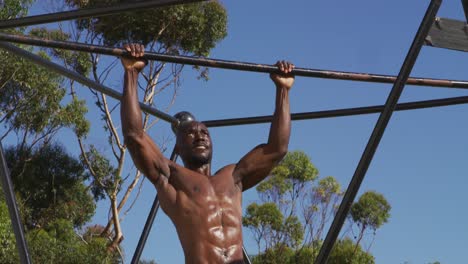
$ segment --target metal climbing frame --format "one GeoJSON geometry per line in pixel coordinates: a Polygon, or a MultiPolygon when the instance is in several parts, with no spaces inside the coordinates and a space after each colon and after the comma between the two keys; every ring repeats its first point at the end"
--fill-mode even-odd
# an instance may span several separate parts
{"type": "MultiPolygon", "coordinates": [[[[447,80],[409,77],[411,71],[421,48],[432,25],[442,0],[431,0],[429,5],[398,76],[296,68],[293,73],[300,76],[372,82],[395,83],[384,105],[372,106],[292,114],[292,120],[299,120],[379,113],[380,115],[335,217],[325,239],[315,263],[321,264],[325,263],[329,255],[357,193],[391,116],[394,111],[399,111],[468,103],[468,96],[464,96],[397,104],[405,84],[416,85],[455,88],[468,88],[468,81],[447,80]]],[[[79,43],[48,40],[0,33],[0,48],[32,61],[84,85],[108,95],[116,99],[120,99],[122,94],[95,82],[63,67],[13,45],[2,41],[6,41],[41,46],[97,53],[118,56],[126,56],[126,52],[122,49],[90,45],[79,43]]],[[[102,16],[152,7],[157,7],[205,1],[203,0],[165,0],[153,1],[147,0],[108,7],[78,10],[0,21],[0,29],[61,21],[79,18],[102,16]]],[[[175,56],[153,53],[147,53],[144,58],[176,63],[247,71],[264,72],[273,72],[277,70],[275,66],[251,63],[180,56],[175,56]]],[[[31,263],[27,247],[13,194],[11,182],[1,151],[2,157],[2,170],[1,177],[17,241],[21,263],[31,263]]],[[[271,122],[271,116],[258,116],[253,117],[203,121],[209,127],[229,126],[271,122]]],[[[157,196],[155,200],[131,263],[137,263],[142,251],[159,207],[157,196]]],[[[140,103],[142,110],[170,123],[178,123],[177,119],[150,106],[140,103]]],[[[462,0],[463,6],[467,10],[468,0],[462,0]]],[[[172,154],[171,159],[177,158],[172,154]]],[[[244,249],[244,256],[248,256],[244,249]]]]}
{"type": "Polygon", "coordinates": [[[17,206],[13,186],[4,154],[3,149],[1,142],[0,143],[0,181],[3,187],[4,192],[6,197],[6,202],[8,207],[12,225],[13,229],[16,239],[16,243],[19,253],[20,260],[22,264],[27,264],[31,263],[31,261],[28,248],[24,234],[23,226],[21,220],[17,206]]]}
{"type": "Polygon", "coordinates": [[[100,17],[119,13],[143,10],[149,8],[164,7],[174,5],[184,4],[197,2],[208,1],[206,0],[145,0],[143,1],[129,1],[125,3],[117,5],[93,8],[89,8],[53,13],[49,14],[25,17],[0,21],[0,29],[4,29],[49,23],[69,20],[81,18],[100,17]]]}

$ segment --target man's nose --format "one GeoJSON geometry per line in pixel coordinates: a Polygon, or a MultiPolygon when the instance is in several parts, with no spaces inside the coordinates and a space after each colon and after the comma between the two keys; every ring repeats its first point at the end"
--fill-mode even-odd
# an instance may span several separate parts
{"type": "Polygon", "coordinates": [[[196,131],[195,133],[195,137],[196,139],[200,139],[204,140],[205,139],[204,134],[200,131],[196,131]]]}

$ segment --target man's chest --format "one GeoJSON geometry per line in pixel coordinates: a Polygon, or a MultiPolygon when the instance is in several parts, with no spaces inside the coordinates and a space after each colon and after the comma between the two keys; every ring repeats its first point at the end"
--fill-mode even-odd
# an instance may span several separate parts
{"type": "Polygon", "coordinates": [[[192,175],[192,177],[188,180],[184,182],[183,187],[177,189],[177,205],[179,212],[185,215],[212,215],[216,214],[240,216],[241,212],[242,193],[239,187],[235,183],[231,176],[227,174],[222,174],[211,177],[192,175]]]}

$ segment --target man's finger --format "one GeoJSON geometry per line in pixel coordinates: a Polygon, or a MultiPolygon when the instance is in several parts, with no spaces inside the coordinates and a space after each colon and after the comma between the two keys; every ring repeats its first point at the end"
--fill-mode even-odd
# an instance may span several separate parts
{"type": "Polygon", "coordinates": [[[285,70],[285,64],[284,60],[280,62],[280,69],[284,74],[285,70]]]}
{"type": "Polygon", "coordinates": [[[285,73],[289,73],[291,71],[290,67],[290,63],[287,61],[285,61],[285,73]]]}
{"type": "Polygon", "coordinates": [[[140,57],[144,56],[145,48],[143,44],[138,45],[140,46],[140,57]]]}
{"type": "Polygon", "coordinates": [[[131,52],[131,48],[130,48],[129,44],[124,44],[124,48],[127,52],[131,52]]]}
{"type": "Polygon", "coordinates": [[[141,55],[141,46],[139,44],[135,44],[135,55],[136,57],[140,57],[141,55]]]}
{"type": "Polygon", "coordinates": [[[287,74],[289,73],[289,64],[291,64],[287,61],[283,61],[284,63],[284,73],[287,74]]]}
{"type": "Polygon", "coordinates": [[[131,45],[131,55],[135,57],[136,53],[135,52],[136,47],[135,49],[135,45],[133,42],[131,45]]]}

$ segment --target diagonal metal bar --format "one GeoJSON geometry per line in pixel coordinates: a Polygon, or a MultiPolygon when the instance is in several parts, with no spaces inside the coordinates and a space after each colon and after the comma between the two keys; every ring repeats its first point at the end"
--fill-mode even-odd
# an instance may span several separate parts
{"type": "Polygon", "coordinates": [[[442,0],[432,0],[429,5],[406,57],[401,68],[396,81],[386,101],[383,111],[380,115],[350,183],[321,248],[315,262],[317,264],[325,264],[352,205],[358,191],[368,169],[373,157],[395,108],[398,100],[403,90],[406,81],[414,65],[429,30],[434,20],[438,10],[441,4],[442,0]]]}
{"type": "MultiPolygon", "coordinates": [[[[0,40],[0,48],[4,49],[17,55],[21,57],[29,60],[35,63],[51,70],[66,77],[76,81],[90,88],[103,93],[109,96],[118,100],[122,99],[122,94],[114,90],[96,82],[89,79],[79,74],[64,67],[47,60],[36,55],[23,49],[17,47],[9,43],[1,42],[0,40]]],[[[142,110],[157,117],[158,117],[167,122],[176,124],[178,120],[164,112],[158,110],[140,102],[140,106],[142,110]]]]}
{"type": "MultiPolygon", "coordinates": [[[[304,120],[328,118],[370,114],[378,113],[382,112],[385,106],[383,105],[376,105],[364,107],[348,108],[309,112],[295,113],[291,114],[291,120],[295,121],[304,120]]],[[[409,102],[396,105],[395,111],[403,111],[420,109],[456,105],[468,103],[468,96],[461,96],[459,97],[454,97],[439,99],[409,102]]],[[[211,120],[203,121],[204,124],[208,127],[219,127],[230,126],[245,125],[267,123],[271,123],[273,116],[271,115],[267,115],[263,116],[259,116],[238,118],[211,120]]]]}
{"type": "Polygon", "coordinates": [[[0,143],[0,178],[4,193],[6,198],[6,202],[8,206],[11,222],[16,239],[17,248],[19,252],[20,262],[23,264],[30,264],[31,260],[27,244],[24,233],[23,227],[17,206],[13,186],[8,169],[1,142],[0,143]]]}
{"type": "Polygon", "coordinates": [[[244,262],[244,264],[250,264],[252,263],[250,259],[244,246],[242,248],[243,252],[244,262]]]}
{"type": "Polygon", "coordinates": [[[153,224],[156,216],[158,212],[160,206],[159,202],[158,195],[156,195],[151,208],[141,235],[135,251],[131,261],[131,264],[138,264],[142,253],[146,243],[153,224]]]}
{"type": "Polygon", "coordinates": [[[169,6],[174,5],[183,4],[206,1],[208,0],[148,0],[144,1],[129,1],[125,3],[117,5],[93,8],[89,8],[53,13],[49,14],[39,15],[0,21],[0,29],[28,26],[69,20],[80,18],[86,18],[104,16],[125,12],[135,11],[144,9],[169,6]]]}
{"type": "Polygon", "coordinates": [[[468,21],[468,0],[461,0],[465,16],[467,23],[468,21]]]}
{"type": "MultiPolygon", "coordinates": [[[[154,223],[155,218],[158,212],[160,205],[158,197],[158,195],[156,195],[151,208],[148,216],[146,222],[135,251],[131,261],[131,264],[138,264],[142,253],[146,243],[148,237],[152,227],[154,223]]],[[[175,146],[171,154],[170,159],[171,160],[175,162],[176,161],[178,156],[176,155],[175,146]]]]}
{"type": "MultiPolygon", "coordinates": [[[[185,56],[180,56],[148,52],[143,57],[149,60],[156,60],[175,63],[202,66],[235,70],[270,73],[277,71],[277,67],[272,65],[214,59],[185,56]]],[[[79,51],[96,53],[115,56],[123,56],[128,55],[126,51],[120,48],[92,45],[76,42],[59,41],[32,37],[21,35],[12,35],[0,32],[0,40],[30,45],[79,51]]],[[[322,78],[357,81],[367,82],[388,83],[394,83],[396,80],[396,76],[377,74],[326,70],[302,68],[294,68],[293,73],[298,76],[322,78]]],[[[407,80],[406,84],[411,85],[468,89],[468,81],[458,80],[436,79],[416,77],[412,77],[407,80]]]]}

